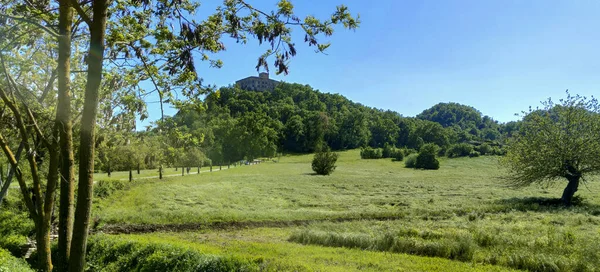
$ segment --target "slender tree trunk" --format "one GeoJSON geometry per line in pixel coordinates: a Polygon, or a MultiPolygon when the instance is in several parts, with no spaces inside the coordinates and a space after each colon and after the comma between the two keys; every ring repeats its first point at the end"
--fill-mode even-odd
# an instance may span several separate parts
{"type": "Polygon", "coordinates": [[[140,172],[140,164],[138,161],[137,168],[137,173],[139,176],[140,172]]]}
{"type": "Polygon", "coordinates": [[[564,188],[563,194],[561,199],[564,205],[569,206],[572,204],[571,202],[574,195],[577,192],[580,179],[580,176],[569,176],[567,178],[568,180],[568,184],[565,189],[564,188]]]}
{"type": "Polygon", "coordinates": [[[132,182],[133,180],[133,172],[131,168],[130,167],[129,174],[129,182],[132,182]]]}
{"type": "MultiPolygon", "coordinates": [[[[43,211],[39,217],[37,248],[39,259],[41,265],[40,268],[48,270],[45,271],[52,271],[53,267],[51,257],[51,247],[50,238],[52,213],[54,206],[56,188],[58,184],[59,160],[59,142],[54,142],[49,148],[49,165],[47,177],[47,185],[44,202],[36,204],[38,205],[43,206],[43,211]]],[[[58,130],[55,130],[55,138],[58,134],[58,130]]]]}
{"type": "Polygon", "coordinates": [[[210,166],[210,172],[214,171],[213,170],[213,168],[211,164],[210,166]]]}
{"type": "Polygon", "coordinates": [[[161,164],[159,167],[159,179],[162,179],[163,177],[163,168],[161,164]]]}
{"type": "Polygon", "coordinates": [[[219,170],[222,170],[222,166],[223,165],[219,164],[219,170]]]}
{"type": "Polygon", "coordinates": [[[95,131],[97,111],[98,111],[99,92],[102,76],[105,33],[107,16],[108,0],[94,0],[92,4],[93,17],[90,27],[90,45],[89,52],[87,56],[88,67],[88,71],[83,112],[81,122],[81,128],[79,160],[79,183],[71,249],[69,265],[69,272],[83,272],[85,265],[86,249],[92,204],[93,190],[94,156],[95,131]]]}
{"type": "Polygon", "coordinates": [[[201,168],[199,165],[197,168],[197,173],[200,174],[200,170],[201,168]]]}
{"type": "MultiPolygon", "coordinates": [[[[9,164],[9,169],[8,174],[4,181],[4,183],[0,191],[0,205],[2,202],[4,197],[6,196],[16,169],[13,166],[12,168],[9,164]]],[[[23,143],[21,143],[18,148],[16,155],[16,159],[17,163],[19,161],[24,147],[23,143]]]]}
{"type": "Polygon", "coordinates": [[[184,169],[185,171],[184,167],[181,167],[181,172],[183,177],[184,175],[184,169]]]}
{"type": "Polygon", "coordinates": [[[56,264],[59,271],[66,271],[68,266],[73,228],[74,182],[74,165],[73,142],[71,111],[70,63],[71,51],[71,38],[73,11],[70,0],[61,0],[59,4],[59,47],[58,66],[57,70],[58,76],[58,99],[55,125],[58,130],[60,139],[60,188],[58,238],[58,260],[56,264]]]}

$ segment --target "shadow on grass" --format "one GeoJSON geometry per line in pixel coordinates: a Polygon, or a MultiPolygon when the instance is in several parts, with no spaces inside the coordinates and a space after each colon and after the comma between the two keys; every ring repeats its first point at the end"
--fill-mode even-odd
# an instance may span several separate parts
{"type": "Polygon", "coordinates": [[[498,200],[495,204],[499,205],[504,210],[533,211],[547,212],[563,210],[569,210],[582,213],[589,213],[596,216],[600,214],[600,205],[589,203],[579,196],[574,196],[572,200],[572,204],[568,206],[563,205],[562,200],[558,198],[537,197],[511,198],[498,200]]]}

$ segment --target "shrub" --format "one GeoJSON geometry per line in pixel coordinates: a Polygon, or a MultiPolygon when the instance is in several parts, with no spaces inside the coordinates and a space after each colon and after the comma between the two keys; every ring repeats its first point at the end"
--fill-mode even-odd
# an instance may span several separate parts
{"type": "Polygon", "coordinates": [[[402,161],[404,158],[404,154],[403,150],[399,149],[395,149],[392,153],[393,162],[394,161],[402,161]]]}
{"type": "Polygon", "coordinates": [[[25,260],[17,258],[13,256],[7,251],[1,248],[0,249],[0,271],[21,272],[25,272],[34,271],[34,270],[30,268],[25,260]]]}
{"type": "Polygon", "coordinates": [[[362,148],[361,151],[360,156],[361,154],[361,159],[378,159],[382,158],[382,153],[381,149],[376,148],[366,147],[367,148],[362,148]]]}
{"type": "Polygon", "coordinates": [[[480,152],[476,151],[472,151],[469,155],[469,157],[479,157],[481,155],[480,152]]]}
{"type": "Polygon", "coordinates": [[[446,156],[449,158],[462,157],[469,156],[470,153],[474,150],[472,145],[471,145],[467,143],[462,143],[458,144],[455,144],[451,146],[450,147],[446,152],[446,156]]]}
{"type": "Polygon", "coordinates": [[[23,254],[22,249],[27,242],[27,238],[26,237],[33,233],[34,229],[33,222],[28,217],[26,213],[22,213],[15,211],[0,211],[0,247],[6,249],[16,256],[20,256],[23,254]]]}
{"type": "Polygon", "coordinates": [[[386,143],[383,148],[381,152],[383,158],[392,158],[393,153],[395,150],[395,148],[387,143],[386,143]]]}
{"type": "Polygon", "coordinates": [[[416,168],[416,165],[418,154],[411,154],[407,156],[405,162],[405,167],[408,168],[416,168]]]}
{"type": "Polygon", "coordinates": [[[500,147],[494,147],[492,150],[491,154],[493,155],[497,155],[502,156],[506,155],[506,150],[500,147]]]}
{"type": "Polygon", "coordinates": [[[330,175],[336,168],[335,164],[338,158],[338,154],[330,151],[328,147],[324,151],[320,151],[316,153],[313,159],[312,164],[312,170],[320,175],[330,175]]]}
{"type": "Polygon", "coordinates": [[[430,143],[422,146],[418,156],[416,160],[416,168],[435,170],[439,169],[439,161],[435,158],[439,147],[434,144],[430,143]]]}
{"type": "Polygon", "coordinates": [[[493,154],[493,150],[491,146],[489,144],[485,143],[483,143],[483,144],[477,147],[476,150],[477,151],[482,155],[491,155],[493,154]]]}
{"type": "Polygon", "coordinates": [[[403,149],[404,155],[407,156],[411,154],[419,153],[414,149],[410,148],[407,149],[403,149]]]}

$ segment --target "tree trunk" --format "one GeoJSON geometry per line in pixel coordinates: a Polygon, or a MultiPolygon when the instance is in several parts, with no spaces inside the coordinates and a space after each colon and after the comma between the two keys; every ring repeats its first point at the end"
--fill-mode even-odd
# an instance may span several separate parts
{"type": "Polygon", "coordinates": [[[222,165],[220,163],[219,168],[219,170],[222,170],[222,165]]]}
{"type": "Polygon", "coordinates": [[[163,177],[163,168],[161,164],[159,167],[159,179],[162,179],[163,177]]]}
{"type": "Polygon", "coordinates": [[[108,0],[97,0],[92,2],[93,17],[90,27],[90,47],[87,55],[88,71],[83,112],[81,122],[81,128],[79,160],[79,182],[71,251],[68,271],[73,272],[83,272],[85,265],[86,249],[92,204],[93,190],[94,156],[95,131],[97,111],[98,111],[99,91],[102,78],[104,46],[107,16],[108,0]]]}
{"type": "Polygon", "coordinates": [[[183,177],[184,175],[184,171],[185,171],[184,167],[181,167],[181,172],[183,177]]]}
{"type": "Polygon", "coordinates": [[[200,168],[202,167],[198,166],[197,169],[197,173],[200,174],[200,168]]]}
{"type": "Polygon", "coordinates": [[[58,238],[58,259],[56,263],[58,271],[63,271],[67,270],[68,266],[73,228],[74,182],[74,165],[73,142],[71,111],[70,63],[71,53],[71,37],[73,13],[70,0],[61,0],[59,4],[59,51],[57,72],[58,74],[58,99],[55,125],[59,132],[60,142],[59,141],[60,153],[60,188],[58,238]]]}
{"type": "Polygon", "coordinates": [[[138,163],[137,166],[137,173],[139,176],[140,172],[140,163],[138,163]]]}
{"type": "Polygon", "coordinates": [[[107,168],[107,173],[108,177],[111,177],[111,171],[110,164],[107,168]]]}
{"type": "Polygon", "coordinates": [[[189,176],[190,168],[191,167],[186,167],[186,171],[189,176]]]}
{"type": "Polygon", "coordinates": [[[561,200],[565,206],[570,206],[571,204],[572,199],[575,193],[578,189],[579,182],[580,180],[580,176],[569,176],[567,178],[568,180],[568,184],[564,190],[563,193],[561,200]]]}
{"type": "MultiPolygon", "coordinates": [[[[54,206],[56,188],[58,184],[59,160],[59,142],[54,142],[49,148],[49,165],[47,177],[47,187],[43,202],[37,203],[37,205],[43,206],[43,212],[38,217],[39,222],[37,232],[38,232],[37,243],[38,260],[40,263],[40,268],[46,271],[52,271],[53,267],[51,257],[51,247],[50,238],[52,213],[54,206]]],[[[55,130],[55,138],[58,134],[58,130],[55,130]]]]}
{"type": "Polygon", "coordinates": [[[133,172],[131,168],[130,167],[129,174],[129,182],[132,182],[133,180],[133,173],[132,175],[133,172]]]}
{"type": "MultiPolygon", "coordinates": [[[[0,204],[2,203],[3,199],[7,194],[9,188],[12,181],[12,179],[15,173],[15,168],[9,165],[9,169],[8,174],[4,181],[3,180],[4,183],[0,191],[0,204]]],[[[21,156],[22,150],[23,152],[24,147],[23,143],[21,143],[17,151],[16,156],[16,161],[19,162],[21,156]]]]}
{"type": "Polygon", "coordinates": [[[210,172],[212,172],[213,171],[212,166],[211,164],[210,168],[210,172]]]}

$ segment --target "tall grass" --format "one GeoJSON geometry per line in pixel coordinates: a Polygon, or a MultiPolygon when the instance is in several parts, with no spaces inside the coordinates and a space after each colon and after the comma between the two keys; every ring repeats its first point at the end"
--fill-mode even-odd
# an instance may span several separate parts
{"type": "Polygon", "coordinates": [[[165,244],[153,243],[147,243],[126,239],[101,235],[96,235],[90,239],[88,246],[88,271],[161,271],[165,272],[172,271],[255,271],[259,271],[259,265],[245,260],[206,254],[188,248],[165,244]]]}

